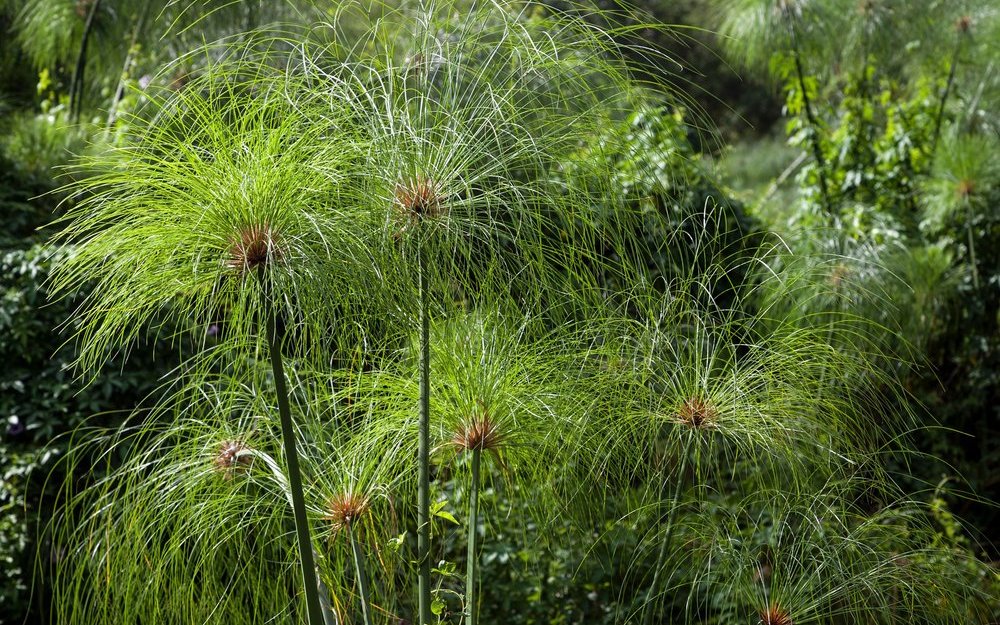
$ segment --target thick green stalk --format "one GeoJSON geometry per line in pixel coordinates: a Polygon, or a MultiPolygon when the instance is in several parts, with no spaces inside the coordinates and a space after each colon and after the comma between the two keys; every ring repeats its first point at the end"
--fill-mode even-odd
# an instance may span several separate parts
{"type": "Polygon", "coordinates": [[[262,268],[258,274],[264,293],[264,299],[267,312],[265,323],[282,431],[282,440],[288,473],[288,480],[291,496],[307,606],[308,621],[309,625],[325,625],[319,599],[319,588],[307,517],[297,452],[294,427],[292,421],[279,341],[277,337],[277,322],[275,308],[271,300],[269,284],[262,268]]]}
{"type": "Polygon", "coordinates": [[[472,451],[472,478],[470,491],[467,551],[466,594],[465,600],[466,614],[465,625],[477,625],[478,619],[476,601],[475,602],[477,575],[476,577],[477,563],[476,543],[478,522],[478,497],[480,477],[481,450],[475,447],[472,451]]]}
{"type": "MultiPolygon", "coordinates": [[[[285,495],[290,507],[294,510],[294,505],[287,479],[285,474],[273,459],[268,454],[264,453],[259,450],[254,450],[253,456],[263,461],[264,463],[271,471],[276,483],[280,486],[282,491],[285,495]]],[[[319,600],[325,625],[338,625],[331,606],[330,596],[328,588],[321,578],[317,577],[318,586],[319,600]]],[[[318,556],[314,545],[312,551],[314,561],[318,560],[318,556]]]]}
{"type": "Polygon", "coordinates": [[[418,608],[419,618],[418,625],[430,625],[431,621],[430,505],[429,451],[430,387],[430,337],[428,280],[425,256],[422,241],[418,252],[420,315],[420,348],[418,450],[418,509],[417,513],[418,533],[418,608]]]}
{"type": "MultiPolygon", "coordinates": [[[[334,614],[331,602],[329,589],[323,581],[317,574],[319,601],[324,621],[324,625],[339,625],[339,624],[334,614]]],[[[313,549],[314,560],[319,560],[314,547],[313,549]]]]}
{"type": "Polygon", "coordinates": [[[804,108],[807,120],[810,126],[810,135],[812,151],[817,164],[818,177],[825,208],[828,214],[832,214],[833,210],[826,175],[826,165],[819,139],[819,125],[812,108],[811,99],[808,94],[804,73],[797,49],[794,53],[794,62],[796,70],[797,78],[802,95],[804,108]]]}
{"type": "Polygon", "coordinates": [[[803,100],[803,106],[810,129],[810,140],[813,156],[816,161],[819,182],[825,209],[828,215],[833,215],[833,206],[826,176],[826,163],[824,158],[819,136],[819,124],[814,112],[805,81],[805,75],[801,60],[797,36],[794,25],[790,24],[788,26],[792,44],[792,55],[798,84],[803,100]]]}
{"type": "Polygon", "coordinates": [[[95,17],[102,0],[94,0],[88,11],[82,34],[74,71],[71,78],[70,91],[70,110],[72,121],[78,122],[81,114],[84,85],[84,75],[86,66],[87,50],[90,36],[93,30],[95,17]]]}
{"type": "Polygon", "coordinates": [[[372,619],[370,609],[370,597],[369,584],[366,572],[366,567],[364,555],[355,533],[352,528],[349,522],[347,528],[348,536],[352,547],[362,609],[363,621],[365,625],[372,625],[372,619]]]}

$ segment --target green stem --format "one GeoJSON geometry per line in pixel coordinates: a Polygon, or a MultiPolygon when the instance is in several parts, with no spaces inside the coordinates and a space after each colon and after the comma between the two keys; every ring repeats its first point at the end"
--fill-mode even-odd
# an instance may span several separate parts
{"type": "Polygon", "coordinates": [[[124,94],[127,74],[136,52],[136,45],[139,34],[143,26],[146,16],[148,4],[143,4],[143,8],[138,16],[134,25],[127,53],[122,67],[122,71],[116,88],[108,116],[105,132],[107,134],[111,132],[112,126],[116,118],[119,105],[124,94]]]}
{"type": "Polygon", "coordinates": [[[829,192],[826,174],[826,165],[819,139],[819,124],[812,108],[812,103],[805,82],[805,75],[801,60],[797,37],[794,27],[791,23],[789,27],[792,43],[792,52],[798,85],[802,95],[804,111],[811,131],[810,135],[812,151],[817,164],[817,169],[821,192],[825,208],[828,215],[833,215],[833,206],[829,192]]]}
{"type": "MultiPolygon", "coordinates": [[[[324,622],[324,625],[339,625],[337,620],[334,614],[331,602],[329,589],[317,572],[317,580],[319,601],[324,622]]],[[[318,560],[318,556],[314,546],[313,550],[314,560],[318,560]]]]}
{"type": "Polygon", "coordinates": [[[940,134],[945,107],[954,83],[959,55],[961,51],[963,38],[962,34],[959,34],[950,64],[949,73],[944,91],[941,96],[935,118],[935,124],[931,147],[931,155],[935,154],[940,134]]]}
{"type": "Polygon", "coordinates": [[[417,513],[418,533],[418,606],[419,618],[418,625],[430,625],[431,621],[430,503],[429,453],[430,385],[430,337],[428,280],[425,255],[422,241],[418,253],[420,314],[421,331],[420,336],[420,348],[418,450],[418,509],[417,513]]]}
{"type": "MultiPolygon", "coordinates": [[[[270,470],[279,488],[286,496],[289,505],[294,511],[294,506],[287,478],[281,469],[271,456],[259,450],[253,450],[253,457],[260,459],[270,470]]],[[[319,598],[325,625],[338,625],[331,606],[329,589],[319,576],[317,576],[319,598]]],[[[314,562],[319,559],[314,545],[312,550],[314,562]]]]}
{"type": "Polygon", "coordinates": [[[101,0],[94,0],[88,12],[81,37],[81,41],[70,86],[70,111],[72,120],[78,123],[82,110],[83,88],[87,51],[90,35],[93,29],[94,22],[101,0]]]}
{"type": "Polygon", "coordinates": [[[466,625],[477,625],[478,619],[476,601],[476,584],[477,554],[476,545],[478,521],[478,497],[480,477],[481,450],[475,447],[472,451],[472,477],[470,493],[468,531],[466,590],[466,625]]]}
{"type": "Polygon", "coordinates": [[[372,625],[372,619],[370,609],[370,597],[369,584],[366,572],[366,567],[364,555],[360,544],[351,526],[349,521],[347,527],[348,536],[352,547],[362,609],[363,621],[365,625],[372,625]]]}
{"type": "Polygon", "coordinates": [[[980,284],[976,256],[972,224],[973,215],[970,203],[969,203],[967,196],[964,200],[966,211],[966,225],[968,242],[970,257],[970,263],[972,270],[974,288],[978,291],[980,284]]]}
{"type": "Polygon", "coordinates": [[[271,298],[269,285],[262,267],[258,274],[264,293],[264,301],[267,308],[267,316],[265,324],[281,424],[283,446],[286,459],[296,533],[301,562],[309,625],[325,625],[319,599],[319,590],[306,511],[296,444],[295,432],[292,420],[279,342],[277,336],[277,324],[276,311],[271,298]]]}

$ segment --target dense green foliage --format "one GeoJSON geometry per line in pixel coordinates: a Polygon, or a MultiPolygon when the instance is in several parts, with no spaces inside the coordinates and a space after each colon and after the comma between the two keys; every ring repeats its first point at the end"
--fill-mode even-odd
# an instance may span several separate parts
{"type": "Polygon", "coordinates": [[[844,286],[835,307],[876,321],[905,337],[924,366],[907,371],[904,384],[942,428],[919,433],[919,448],[950,464],[920,462],[915,475],[929,485],[956,471],[967,481],[972,497],[951,501],[987,533],[984,546],[995,558],[998,520],[994,506],[974,503],[980,497],[994,502],[1000,495],[992,470],[1000,456],[994,427],[998,414],[997,362],[1000,355],[1000,257],[996,256],[1000,245],[1000,170],[996,169],[998,79],[995,70],[1000,15],[982,2],[867,2],[849,11],[836,2],[789,3],[782,14],[775,3],[747,1],[735,8],[724,2],[733,58],[767,69],[786,94],[788,142],[811,156],[799,170],[796,201],[762,208],[778,231],[786,231],[799,248],[833,255],[829,274],[844,286]],[[796,235],[794,227],[824,228],[823,236],[796,235]],[[749,17],[772,20],[769,31],[749,17]]]}
{"type": "Polygon", "coordinates": [[[307,622],[306,597],[337,623],[437,622],[446,623],[990,623],[1000,618],[994,507],[1000,372],[1000,183],[995,34],[1000,16],[981,3],[758,0],[653,5],[648,15],[555,2],[546,5],[139,2],[32,0],[22,7],[0,1],[0,16],[16,35],[3,51],[4,125],[0,202],[9,227],[0,241],[3,293],[0,309],[0,418],[0,622],[307,622]],[[792,164],[755,207],[734,199],[701,151],[716,151],[706,111],[733,131],[734,111],[706,103],[706,93],[761,121],[776,117],[781,96],[792,164]],[[716,43],[757,82],[735,94],[716,43]],[[644,22],[662,16],[694,21],[722,35],[644,22]],[[688,80],[692,62],[709,82],[688,80]]]}
{"type": "MultiPolygon", "coordinates": [[[[143,344],[140,355],[129,359],[117,358],[83,390],[73,368],[74,352],[63,348],[65,338],[56,332],[82,300],[78,293],[53,302],[46,284],[52,265],[67,253],[44,243],[44,235],[35,231],[50,221],[55,202],[51,179],[48,168],[65,162],[70,155],[60,149],[67,136],[52,120],[26,117],[27,121],[4,144],[7,161],[3,169],[3,209],[9,228],[0,248],[0,285],[3,295],[0,305],[0,356],[4,364],[0,378],[0,413],[4,418],[0,452],[0,558],[4,572],[0,589],[0,621],[20,622],[29,608],[37,548],[41,547],[38,526],[51,515],[51,502],[42,502],[42,494],[51,490],[64,476],[49,473],[66,448],[66,441],[56,442],[58,438],[86,424],[115,425],[140,406],[161,383],[160,378],[172,364],[170,344],[143,344]],[[55,144],[37,139],[41,134],[56,137],[55,144]]],[[[36,588],[33,605],[44,611],[47,599],[43,591],[36,588]]]]}

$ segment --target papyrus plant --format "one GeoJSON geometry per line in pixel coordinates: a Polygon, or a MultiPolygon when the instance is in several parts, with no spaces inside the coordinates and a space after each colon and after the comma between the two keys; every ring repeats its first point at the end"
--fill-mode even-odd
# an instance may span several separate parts
{"type": "MultiPolygon", "coordinates": [[[[457,490],[450,493],[442,484],[434,490],[437,505],[457,499],[467,504],[467,514],[459,513],[467,529],[464,586],[458,591],[463,598],[462,613],[466,624],[480,622],[477,595],[480,584],[478,539],[481,534],[488,539],[490,523],[480,510],[479,495],[487,484],[508,492],[531,492],[531,497],[519,503],[538,524],[547,524],[568,502],[561,499],[556,485],[570,460],[580,462],[577,431],[590,406],[590,398],[578,391],[583,386],[575,384],[573,339],[558,333],[541,333],[527,323],[506,319],[497,312],[479,312],[455,317],[432,326],[431,412],[432,470],[437,476],[450,475],[457,490]]],[[[417,427],[412,407],[420,392],[418,350],[415,345],[394,365],[358,376],[354,400],[366,405],[401,432],[411,432],[417,427]]],[[[449,525],[439,521],[434,525],[447,532],[449,525]]]]}
{"type": "MultiPolygon", "coordinates": [[[[461,7],[469,17],[455,20],[455,5],[444,3],[415,10],[385,11],[364,36],[373,46],[316,45],[291,37],[208,47],[203,75],[175,92],[168,88],[135,118],[135,141],[85,163],[92,174],[69,187],[77,200],[66,212],[58,240],[73,249],[52,278],[55,289],[68,292],[89,284],[93,290],[73,321],[85,375],[103,364],[111,351],[129,348],[141,331],[173,316],[194,329],[215,328],[212,338],[178,372],[195,380],[248,359],[270,361],[272,387],[252,377],[253,391],[273,390],[281,425],[282,454],[310,624],[318,625],[322,617],[309,515],[298,458],[299,428],[292,416],[293,393],[286,380],[287,359],[330,366],[351,358],[356,365],[417,328],[421,356],[417,458],[419,623],[430,624],[430,319],[499,295],[530,311],[540,305],[552,274],[572,276],[576,242],[552,224],[569,223],[576,191],[548,182],[557,157],[627,106],[631,89],[627,68],[604,32],[578,17],[540,14],[496,5],[461,7]],[[414,35],[397,47],[386,28],[401,26],[414,35]]],[[[348,488],[329,495],[326,518],[350,531],[365,619],[372,618],[354,522],[370,497],[348,488]]],[[[225,439],[217,444],[228,472],[240,470],[247,456],[242,439],[225,439]]]]}
{"type": "Polygon", "coordinates": [[[419,623],[431,623],[430,465],[432,406],[432,317],[445,318],[466,307],[488,305],[492,297],[507,298],[523,311],[541,311],[555,284],[574,278],[580,269],[573,264],[592,241],[572,216],[582,206],[580,190],[552,183],[559,157],[592,137],[603,122],[626,111],[633,94],[627,66],[601,30],[574,15],[531,13],[519,6],[473,6],[456,13],[454,4],[440,3],[415,11],[388,12],[363,39],[371,46],[343,48],[340,41],[305,56],[321,60],[304,66],[318,117],[324,118],[328,101],[347,108],[368,151],[354,169],[359,209],[381,224],[381,233],[368,242],[383,264],[378,269],[400,298],[402,323],[419,337],[418,504],[417,543],[419,623]],[[387,29],[412,34],[407,37],[387,37],[387,29]]]}
{"type": "MultiPolygon", "coordinates": [[[[262,363],[246,368],[233,367],[227,373],[201,374],[173,393],[150,414],[138,414],[126,428],[112,434],[86,432],[65,461],[75,475],[94,470],[104,476],[87,488],[65,485],[63,518],[54,525],[53,540],[59,555],[53,566],[57,616],[62,623],[167,617],[201,622],[215,619],[251,623],[272,618],[306,618],[296,606],[302,588],[295,581],[300,559],[290,515],[292,489],[282,457],[280,418],[274,414],[269,367],[262,363]]],[[[393,503],[399,487],[401,462],[394,457],[410,457],[405,440],[374,420],[374,414],[358,415],[342,404],[329,375],[292,367],[287,369],[297,448],[300,452],[307,517],[321,585],[319,595],[327,616],[337,622],[352,621],[357,614],[369,623],[376,608],[381,620],[399,610],[395,574],[404,568],[398,551],[388,547],[399,525],[393,503]]]]}
{"type": "MultiPolygon", "coordinates": [[[[905,351],[886,352],[886,328],[843,311],[815,315],[802,301],[830,296],[835,287],[824,279],[815,281],[777,245],[748,257],[750,280],[738,288],[734,306],[713,297],[713,271],[735,268],[730,265],[716,266],[697,278],[674,280],[663,293],[632,292],[627,314],[604,312],[585,331],[594,347],[580,355],[602,406],[582,421],[582,446],[593,463],[580,466],[579,482],[605,486],[605,507],[623,509],[621,522],[634,524],[639,538],[632,569],[623,587],[642,596],[624,595],[619,617],[625,622],[694,622],[715,616],[721,619],[758,618],[762,623],[835,622],[842,617],[876,619],[889,609],[900,615],[920,610],[919,618],[963,620],[972,612],[983,618],[977,590],[967,591],[960,574],[934,581],[933,588],[950,608],[936,615],[912,595],[905,606],[898,602],[906,593],[892,565],[901,551],[926,554],[927,561],[949,560],[955,571],[966,571],[965,556],[940,549],[923,511],[899,492],[893,472],[908,457],[904,437],[916,422],[888,360],[905,358],[905,351]],[[774,561],[787,556],[783,569],[795,568],[793,598],[767,593],[760,572],[744,562],[745,574],[724,567],[722,554],[747,547],[745,514],[759,514],[758,539],[781,536],[788,544],[756,544],[752,558],[774,561]],[[905,521],[897,544],[869,533],[891,519],[905,521]]],[[[911,584],[931,583],[928,569],[909,565],[911,584]]]]}
{"type": "Polygon", "coordinates": [[[203,78],[176,94],[167,94],[133,143],[87,162],[96,173],[71,188],[79,200],[66,212],[59,240],[72,249],[53,277],[54,288],[70,292],[87,284],[92,288],[74,323],[84,375],[103,364],[111,350],[127,349],[141,330],[172,316],[200,329],[203,337],[211,325],[222,329],[221,337],[190,366],[197,369],[235,358],[270,359],[283,441],[283,452],[296,524],[310,622],[322,622],[283,361],[285,353],[299,358],[320,353],[336,317],[328,289],[339,283],[341,306],[349,306],[352,287],[365,272],[345,260],[361,254],[354,242],[359,221],[329,204],[338,192],[337,164],[351,157],[347,139],[336,149],[294,105],[287,93],[288,80],[279,73],[265,78],[266,66],[236,59],[208,71],[203,78]],[[340,262],[331,262],[335,248],[340,262]]]}

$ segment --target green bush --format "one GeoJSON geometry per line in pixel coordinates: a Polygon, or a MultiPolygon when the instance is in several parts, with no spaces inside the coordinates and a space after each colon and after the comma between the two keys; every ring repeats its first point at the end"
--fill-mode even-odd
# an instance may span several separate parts
{"type": "MultiPolygon", "coordinates": [[[[176,349],[164,340],[155,346],[144,343],[127,362],[121,355],[85,389],[80,389],[80,379],[72,364],[77,357],[64,322],[82,300],[80,292],[53,301],[47,283],[52,265],[72,252],[39,242],[45,235],[37,230],[51,220],[58,195],[54,194],[53,168],[69,163],[71,151],[83,146],[83,129],[61,126],[57,116],[20,114],[4,121],[11,131],[0,144],[0,209],[8,220],[0,241],[0,363],[0,428],[0,560],[4,568],[0,583],[0,622],[24,622],[24,618],[40,619],[47,610],[48,594],[44,584],[33,586],[36,556],[44,561],[50,556],[41,530],[52,514],[52,496],[56,483],[47,478],[69,443],[65,436],[87,423],[112,427],[145,401],[162,382],[161,376],[176,363],[176,349]]],[[[53,473],[52,480],[62,479],[61,474],[53,473]]]]}

